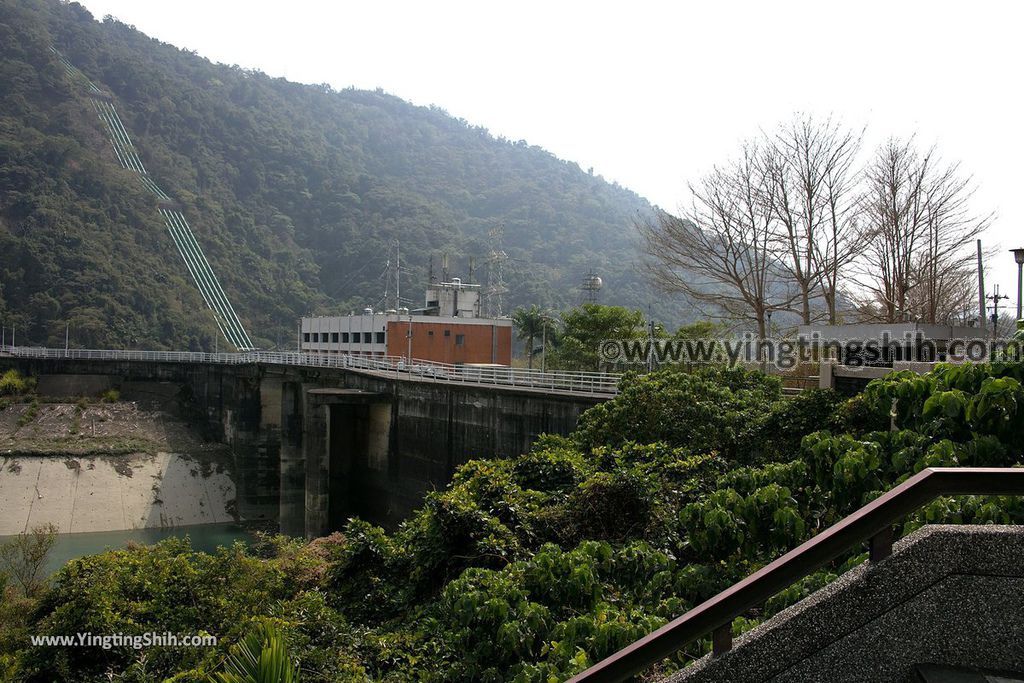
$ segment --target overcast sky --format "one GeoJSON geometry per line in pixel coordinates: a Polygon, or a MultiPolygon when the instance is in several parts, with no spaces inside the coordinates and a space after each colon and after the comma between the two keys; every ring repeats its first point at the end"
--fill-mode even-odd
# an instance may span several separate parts
{"type": "Polygon", "coordinates": [[[298,81],[383,90],[418,104],[434,104],[497,135],[528,141],[630,188],[667,210],[686,201],[686,183],[734,153],[740,141],[800,112],[836,116],[857,129],[866,126],[868,148],[891,135],[916,135],[923,146],[936,144],[945,160],[960,162],[979,184],[977,212],[996,211],[997,219],[983,240],[999,252],[986,263],[988,291],[996,281],[1016,301],[1016,266],[1006,249],[1024,245],[1022,97],[1024,2],[677,2],[433,2],[353,2],[170,0],[82,0],[98,19],[109,13],[152,36],[210,58],[298,81]]]}

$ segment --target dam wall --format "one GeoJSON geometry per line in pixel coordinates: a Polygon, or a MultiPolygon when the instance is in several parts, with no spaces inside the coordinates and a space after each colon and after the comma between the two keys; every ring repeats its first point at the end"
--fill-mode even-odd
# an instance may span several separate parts
{"type": "Polygon", "coordinates": [[[509,457],[526,452],[541,433],[569,434],[585,410],[605,400],[606,396],[561,393],[529,388],[450,382],[342,368],[293,366],[264,363],[236,364],[0,357],[0,371],[12,368],[38,379],[39,392],[62,396],[93,395],[116,388],[123,398],[174,412],[210,441],[226,444],[231,450],[239,513],[243,518],[275,520],[285,534],[315,536],[338,530],[353,515],[390,527],[410,515],[428,491],[445,487],[459,466],[471,459],[509,457]]]}

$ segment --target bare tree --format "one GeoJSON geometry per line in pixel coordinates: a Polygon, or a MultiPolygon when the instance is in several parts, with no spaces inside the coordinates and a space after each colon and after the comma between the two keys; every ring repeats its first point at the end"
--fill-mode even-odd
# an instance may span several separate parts
{"type": "Polygon", "coordinates": [[[812,300],[824,297],[831,324],[836,322],[840,273],[863,249],[864,242],[859,233],[854,196],[853,166],[860,147],[861,136],[845,129],[830,119],[819,123],[809,116],[801,116],[780,127],[769,140],[763,159],[768,186],[766,197],[768,209],[777,220],[777,234],[783,261],[799,291],[798,312],[806,325],[812,321],[812,300]]]}
{"type": "Polygon", "coordinates": [[[43,569],[50,552],[55,542],[58,529],[51,523],[34,527],[30,530],[13,537],[0,545],[0,568],[17,581],[25,595],[31,597],[38,593],[43,587],[45,576],[43,569]]]}
{"type": "Polygon", "coordinates": [[[843,132],[835,129],[834,133],[827,136],[828,147],[831,151],[822,173],[823,177],[826,217],[823,228],[814,243],[819,276],[818,286],[824,299],[830,325],[836,325],[839,320],[839,294],[845,289],[842,276],[864,251],[870,236],[860,218],[860,206],[857,195],[858,178],[854,170],[861,147],[862,133],[843,132]]]}
{"type": "Polygon", "coordinates": [[[978,320],[977,281],[974,265],[969,259],[955,263],[949,263],[937,273],[935,281],[927,278],[925,274],[936,271],[929,256],[926,252],[915,263],[914,271],[916,284],[912,287],[908,300],[908,309],[913,320],[924,322],[953,325],[968,325],[978,320]]]}
{"type": "Polygon", "coordinates": [[[646,265],[657,285],[665,291],[683,293],[694,302],[715,308],[719,316],[755,322],[760,337],[766,337],[769,310],[790,307],[797,296],[785,291],[787,283],[777,250],[776,219],[765,203],[770,184],[762,149],[749,142],[744,147],[740,158],[723,168],[718,168],[695,184],[691,184],[692,206],[681,218],[659,210],[655,217],[638,225],[649,258],[646,265]]]}
{"type": "Polygon", "coordinates": [[[954,319],[969,307],[977,292],[973,245],[979,234],[989,226],[994,214],[979,216],[972,212],[970,205],[975,190],[970,177],[960,177],[958,164],[952,164],[937,171],[928,180],[925,199],[925,243],[915,273],[914,287],[923,304],[917,314],[918,319],[932,323],[944,323],[954,319]]]}
{"type": "Polygon", "coordinates": [[[870,235],[860,267],[860,282],[872,302],[861,310],[873,311],[872,317],[887,323],[914,320],[933,323],[950,321],[964,310],[964,296],[974,281],[970,248],[979,233],[989,225],[992,215],[976,216],[969,207],[974,191],[971,180],[960,176],[958,165],[941,166],[933,147],[921,155],[912,142],[891,139],[879,149],[867,170],[861,208],[870,235]]]}
{"type": "Polygon", "coordinates": [[[862,202],[862,209],[865,220],[871,228],[871,239],[866,249],[862,272],[862,285],[869,294],[881,320],[885,322],[902,322],[907,316],[909,294],[913,280],[913,259],[918,250],[924,221],[923,190],[930,161],[929,157],[920,158],[910,144],[891,140],[880,148],[865,174],[866,187],[862,202]]]}
{"type": "Polygon", "coordinates": [[[857,300],[855,312],[862,319],[892,322],[962,323],[970,320],[975,280],[972,244],[993,218],[971,211],[974,189],[971,178],[962,176],[957,164],[943,165],[933,148],[920,153],[912,140],[891,139],[881,146],[865,168],[858,169],[862,135],[827,119],[820,121],[799,115],[760,142],[746,144],[739,159],[690,185],[693,206],[678,218],[662,211],[638,227],[646,242],[648,270],[662,290],[684,293],[694,303],[715,308],[722,317],[753,321],[763,336],[771,310],[795,311],[806,325],[826,313],[830,324],[839,323],[841,295],[857,300]]]}
{"type": "Polygon", "coordinates": [[[992,320],[990,313],[989,323],[995,328],[990,331],[993,337],[999,339],[1004,339],[1013,337],[1017,329],[1017,323],[1015,314],[1007,312],[1000,312],[997,320],[992,320]]]}

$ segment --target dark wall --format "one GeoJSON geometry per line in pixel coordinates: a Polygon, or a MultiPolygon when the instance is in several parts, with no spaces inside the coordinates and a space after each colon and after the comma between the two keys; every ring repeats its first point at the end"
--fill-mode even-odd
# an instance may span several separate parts
{"type": "Polygon", "coordinates": [[[379,509],[385,500],[386,515],[376,517],[380,523],[393,524],[407,517],[419,504],[427,491],[442,487],[450,481],[457,467],[472,459],[516,456],[527,451],[541,433],[568,434],[573,430],[582,412],[597,403],[600,399],[474,386],[412,382],[389,382],[386,388],[364,377],[352,376],[350,384],[368,391],[379,389],[392,392],[391,444],[386,473],[369,467],[360,486],[371,491],[379,509]]]}
{"type": "Polygon", "coordinates": [[[287,534],[320,533],[340,527],[352,514],[392,527],[420,505],[425,492],[446,486],[457,467],[471,459],[513,456],[527,451],[541,433],[569,434],[583,411],[605,399],[596,397],[549,394],[536,390],[400,379],[340,369],[265,365],[231,365],[56,359],[19,359],[0,356],[0,370],[13,367],[65,392],[91,394],[99,388],[119,388],[123,398],[160,406],[191,422],[205,438],[230,445],[234,456],[239,513],[247,519],[274,519],[287,534]],[[330,416],[309,421],[310,392],[327,388],[357,390],[374,395],[371,408],[344,408],[334,399],[318,398],[317,410],[330,403],[330,416]],[[324,448],[332,448],[328,430],[333,434],[334,450],[316,465],[310,460],[324,448]],[[310,521],[310,508],[325,505],[326,519],[319,512],[310,521]],[[322,501],[309,499],[315,491],[330,498],[322,501]]]}

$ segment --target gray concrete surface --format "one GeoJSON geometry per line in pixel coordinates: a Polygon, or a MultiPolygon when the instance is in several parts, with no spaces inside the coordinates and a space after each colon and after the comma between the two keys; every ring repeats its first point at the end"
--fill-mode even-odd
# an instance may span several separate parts
{"type": "Polygon", "coordinates": [[[1024,528],[1012,526],[933,526],[925,527],[896,544],[894,555],[876,564],[867,563],[847,573],[832,584],[736,639],[733,650],[719,657],[705,657],[669,679],[665,683],[727,682],[822,683],[915,681],[914,666],[924,664],[1018,672],[1024,669],[1024,528]]]}
{"type": "Polygon", "coordinates": [[[160,528],[233,521],[229,508],[234,506],[235,487],[229,475],[185,456],[168,453],[152,455],[67,457],[43,456],[0,457],[0,536],[18,534],[36,526],[52,523],[63,533],[106,531],[145,528],[160,528]]]}

